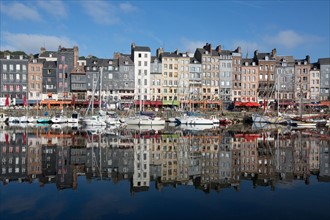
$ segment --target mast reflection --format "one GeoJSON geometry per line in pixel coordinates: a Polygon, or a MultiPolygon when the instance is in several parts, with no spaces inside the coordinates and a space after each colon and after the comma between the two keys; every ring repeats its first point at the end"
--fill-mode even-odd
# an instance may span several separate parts
{"type": "Polygon", "coordinates": [[[84,178],[90,182],[97,181],[110,181],[114,183],[122,181],[129,181],[131,186],[131,193],[145,191],[154,186],[158,191],[168,186],[189,185],[208,193],[212,190],[219,191],[226,188],[233,188],[239,192],[242,181],[251,181],[253,187],[267,187],[271,190],[275,190],[277,184],[289,184],[295,181],[303,181],[308,184],[311,175],[316,175],[319,181],[329,182],[330,178],[329,163],[329,130],[289,130],[281,128],[254,131],[250,128],[238,130],[233,130],[218,127],[202,130],[184,128],[166,127],[158,129],[140,127],[121,130],[101,130],[87,131],[69,128],[61,129],[52,129],[48,126],[31,128],[9,128],[5,127],[0,131],[1,165],[1,180],[4,185],[14,182],[37,182],[42,186],[54,183],[59,190],[69,189],[78,190],[78,178],[84,178]]]}

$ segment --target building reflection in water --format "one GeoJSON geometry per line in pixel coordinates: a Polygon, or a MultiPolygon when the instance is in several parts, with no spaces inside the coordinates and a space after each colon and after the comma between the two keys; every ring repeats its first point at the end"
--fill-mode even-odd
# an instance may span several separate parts
{"type": "Polygon", "coordinates": [[[83,176],[89,181],[111,181],[115,183],[125,180],[131,182],[131,193],[149,190],[153,181],[158,191],[167,186],[190,185],[207,193],[212,190],[219,191],[223,189],[232,187],[239,192],[241,180],[252,181],[254,187],[266,186],[275,191],[277,184],[289,183],[295,180],[300,180],[308,184],[311,175],[316,175],[319,181],[329,182],[330,178],[329,161],[329,144],[330,140],[328,130],[302,130],[290,131],[277,129],[265,131],[259,131],[239,132],[226,129],[214,129],[198,131],[185,130],[159,131],[124,130],[108,133],[94,133],[76,130],[53,131],[48,127],[40,128],[13,128],[0,130],[1,166],[1,180],[5,186],[11,182],[39,182],[40,186],[47,184],[55,184],[58,189],[78,189],[78,177],[83,176]]]}

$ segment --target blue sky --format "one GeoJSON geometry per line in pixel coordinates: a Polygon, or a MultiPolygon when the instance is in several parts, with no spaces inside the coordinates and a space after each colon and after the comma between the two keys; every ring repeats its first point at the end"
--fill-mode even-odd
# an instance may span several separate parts
{"type": "Polygon", "coordinates": [[[103,1],[81,0],[65,1],[55,0],[51,1],[37,0],[14,1],[0,0],[1,15],[0,24],[1,33],[0,40],[0,50],[19,50],[34,54],[39,52],[40,47],[44,47],[48,50],[57,50],[59,45],[66,47],[79,46],[79,56],[94,55],[101,58],[113,58],[113,52],[130,53],[130,46],[133,41],[140,46],[149,46],[154,56],[157,48],[162,47],[169,52],[177,49],[181,52],[194,52],[197,47],[201,47],[207,43],[211,43],[213,48],[220,44],[225,49],[234,50],[240,45],[245,56],[247,52],[251,58],[255,49],[261,52],[270,52],[273,48],[277,49],[277,55],[292,55],[298,59],[305,58],[306,55],[310,55],[313,62],[319,58],[330,57],[330,0],[290,1],[245,1],[221,0],[205,1],[188,0],[176,1],[172,0],[164,1],[103,1]]]}

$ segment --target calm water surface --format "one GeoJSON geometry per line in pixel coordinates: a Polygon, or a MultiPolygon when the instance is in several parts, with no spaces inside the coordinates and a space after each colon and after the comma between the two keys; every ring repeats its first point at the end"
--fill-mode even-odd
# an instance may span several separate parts
{"type": "Polygon", "coordinates": [[[244,218],[255,219],[330,219],[330,198],[329,131],[325,129],[303,130],[294,131],[285,129],[277,129],[265,131],[246,129],[242,132],[228,128],[215,128],[196,131],[170,127],[157,131],[141,129],[112,132],[103,130],[90,132],[67,128],[53,129],[49,126],[33,128],[5,127],[0,132],[1,163],[0,214],[1,219],[240,219],[244,218]]]}

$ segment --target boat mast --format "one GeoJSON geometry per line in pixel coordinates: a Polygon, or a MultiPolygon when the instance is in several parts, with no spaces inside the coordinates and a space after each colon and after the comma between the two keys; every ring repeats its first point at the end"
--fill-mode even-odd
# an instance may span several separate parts
{"type": "Polygon", "coordinates": [[[142,98],[144,98],[144,92],[143,91],[144,87],[141,85],[143,85],[144,73],[141,73],[142,77],[141,76],[140,89],[140,105],[139,107],[140,111],[141,114],[142,110],[142,105],[143,103],[142,98]]]}
{"type": "Polygon", "coordinates": [[[64,108],[63,104],[64,94],[64,82],[65,66],[65,56],[63,56],[61,57],[62,61],[62,108],[61,113],[63,116],[64,108]]]}
{"type": "Polygon", "coordinates": [[[103,67],[100,67],[100,71],[99,78],[100,76],[99,83],[99,111],[101,111],[101,94],[102,80],[103,71],[103,67]]]}

